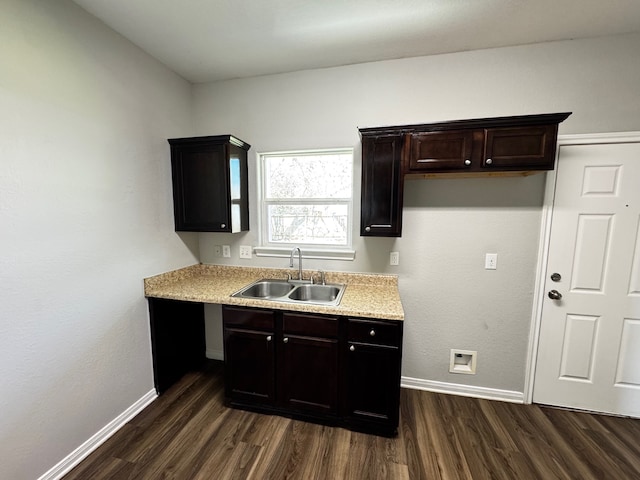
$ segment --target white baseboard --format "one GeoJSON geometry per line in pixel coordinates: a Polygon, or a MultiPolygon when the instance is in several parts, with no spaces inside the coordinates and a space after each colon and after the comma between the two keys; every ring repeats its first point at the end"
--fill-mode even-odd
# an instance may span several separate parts
{"type": "Polygon", "coordinates": [[[120,429],[130,420],[139,413],[157,398],[157,394],[155,388],[147,393],[95,434],[37,480],[57,480],[61,478],[120,429]]]}
{"type": "Polygon", "coordinates": [[[224,351],[220,350],[206,349],[205,354],[206,358],[215,360],[219,360],[223,361],[224,359],[224,351]]]}
{"type": "Polygon", "coordinates": [[[401,387],[447,394],[457,395],[471,397],[515,403],[524,403],[524,393],[520,392],[482,387],[473,386],[427,380],[402,376],[401,379],[401,387]]]}

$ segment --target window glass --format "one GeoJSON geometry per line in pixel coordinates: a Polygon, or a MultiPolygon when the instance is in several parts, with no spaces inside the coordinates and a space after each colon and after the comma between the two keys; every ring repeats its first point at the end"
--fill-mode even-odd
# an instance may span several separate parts
{"type": "Polygon", "coordinates": [[[353,153],[351,149],[341,150],[261,154],[262,190],[262,230],[263,244],[272,246],[313,245],[322,247],[339,246],[351,246],[352,187],[353,181],[353,153]]]}

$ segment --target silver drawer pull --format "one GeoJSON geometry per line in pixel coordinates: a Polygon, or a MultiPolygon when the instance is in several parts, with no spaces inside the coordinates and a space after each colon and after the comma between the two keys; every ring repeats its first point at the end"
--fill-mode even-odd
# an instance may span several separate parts
{"type": "Polygon", "coordinates": [[[288,343],[289,342],[289,338],[287,337],[286,336],[283,340],[284,343],[288,343]]]}
{"type": "Polygon", "coordinates": [[[352,353],[353,352],[355,351],[355,346],[353,345],[351,345],[349,349],[352,353]]]}
{"type": "Polygon", "coordinates": [[[272,340],[272,336],[270,335],[266,337],[266,340],[269,342],[273,341],[272,340]]]}
{"type": "Polygon", "coordinates": [[[374,337],[376,334],[375,330],[373,329],[371,329],[371,331],[369,333],[370,336],[374,337]]]}

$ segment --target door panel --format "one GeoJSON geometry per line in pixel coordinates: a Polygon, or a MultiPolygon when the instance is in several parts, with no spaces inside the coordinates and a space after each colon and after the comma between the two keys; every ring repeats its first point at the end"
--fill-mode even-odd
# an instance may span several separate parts
{"type": "Polygon", "coordinates": [[[603,283],[603,277],[609,252],[611,230],[613,215],[599,215],[579,214],[578,220],[575,251],[573,263],[574,271],[571,276],[572,280],[571,291],[576,292],[582,290],[588,290],[602,293],[603,283]]]}
{"type": "Polygon", "coordinates": [[[640,207],[640,143],[565,145],[560,147],[547,267],[548,275],[543,306],[534,387],[533,402],[640,417],[640,250],[639,229],[640,207]],[[550,279],[553,272],[560,274],[561,278],[550,279]]]}

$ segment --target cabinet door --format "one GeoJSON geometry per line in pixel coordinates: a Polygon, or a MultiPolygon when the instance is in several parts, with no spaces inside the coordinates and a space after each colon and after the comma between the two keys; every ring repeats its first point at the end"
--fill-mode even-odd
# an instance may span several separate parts
{"type": "Polygon", "coordinates": [[[388,428],[392,433],[397,429],[399,414],[400,368],[400,353],[399,348],[391,346],[366,344],[349,342],[347,358],[347,390],[347,414],[354,423],[377,424],[382,428],[388,428]]]}
{"type": "Polygon", "coordinates": [[[485,145],[482,169],[509,170],[550,170],[554,168],[557,132],[557,124],[538,126],[528,126],[509,128],[493,128],[485,130],[485,145]]]}
{"type": "Polygon", "coordinates": [[[274,381],[275,364],[274,345],[274,332],[253,331],[233,328],[224,328],[225,367],[225,389],[226,395],[229,399],[243,403],[260,404],[273,404],[275,396],[274,381]]]}
{"type": "Polygon", "coordinates": [[[177,231],[230,231],[228,178],[225,145],[221,144],[214,145],[186,145],[172,146],[172,164],[175,220],[177,231]]]}
{"type": "Polygon", "coordinates": [[[411,135],[408,167],[410,171],[448,171],[469,169],[472,164],[473,134],[471,130],[461,130],[444,132],[440,131],[420,133],[411,135]]]}
{"type": "Polygon", "coordinates": [[[284,334],[280,350],[282,359],[279,370],[280,376],[280,397],[282,406],[291,410],[324,415],[333,415],[337,414],[338,399],[337,386],[338,358],[337,339],[319,338],[284,334]]]}
{"type": "Polygon", "coordinates": [[[402,159],[402,149],[403,137],[399,135],[384,136],[362,137],[362,183],[361,206],[361,236],[401,236],[402,220],[402,194],[403,190],[402,159]]]}

